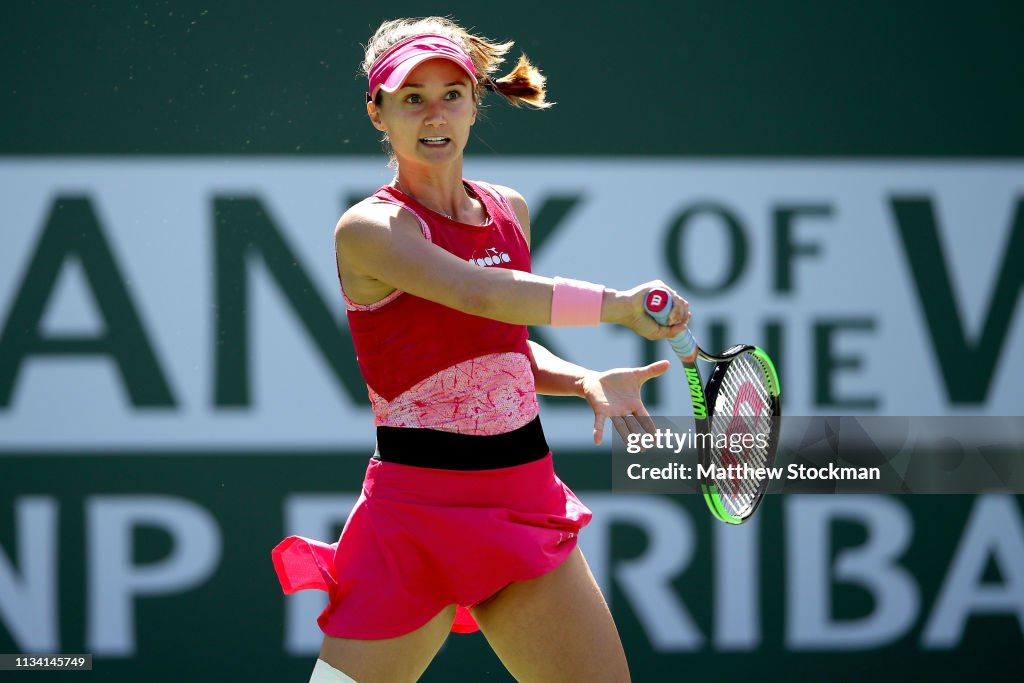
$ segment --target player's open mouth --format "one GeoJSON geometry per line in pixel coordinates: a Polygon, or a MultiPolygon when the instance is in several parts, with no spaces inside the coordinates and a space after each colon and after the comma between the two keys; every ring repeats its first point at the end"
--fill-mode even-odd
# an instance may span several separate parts
{"type": "Polygon", "coordinates": [[[450,138],[444,137],[426,137],[424,138],[420,138],[420,142],[426,145],[431,146],[442,146],[450,142],[450,138]]]}

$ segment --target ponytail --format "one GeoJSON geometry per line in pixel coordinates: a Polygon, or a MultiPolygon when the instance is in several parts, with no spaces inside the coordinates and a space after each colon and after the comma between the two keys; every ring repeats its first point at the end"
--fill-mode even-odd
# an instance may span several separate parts
{"type": "Polygon", "coordinates": [[[550,107],[553,103],[546,101],[546,77],[529,61],[525,55],[521,55],[517,64],[513,71],[501,78],[494,80],[488,77],[484,83],[484,87],[501,95],[514,106],[520,106],[524,103],[533,107],[541,109],[550,107]]]}

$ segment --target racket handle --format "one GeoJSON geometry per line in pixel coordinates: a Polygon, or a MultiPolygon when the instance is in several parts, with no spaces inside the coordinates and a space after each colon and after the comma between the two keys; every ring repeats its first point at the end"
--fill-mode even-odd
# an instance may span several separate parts
{"type": "MultiPolygon", "coordinates": [[[[652,318],[662,326],[667,326],[673,303],[671,296],[665,289],[655,288],[650,290],[645,298],[645,309],[652,318]]],[[[691,332],[687,328],[669,340],[671,347],[680,359],[687,362],[693,362],[697,355],[697,343],[691,332]]]]}

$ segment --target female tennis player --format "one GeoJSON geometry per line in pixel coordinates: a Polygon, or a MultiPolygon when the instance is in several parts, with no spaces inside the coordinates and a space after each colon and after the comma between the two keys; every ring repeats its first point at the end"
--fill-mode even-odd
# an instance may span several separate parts
{"type": "Polygon", "coordinates": [[[618,291],[592,283],[530,274],[529,215],[525,200],[512,189],[463,178],[463,155],[483,90],[496,91],[513,104],[546,108],[543,76],[523,57],[508,77],[491,78],[512,43],[493,43],[441,18],[386,21],[366,46],[367,114],[390,148],[395,179],[344,214],[336,227],[337,266],[359,365],[366,381],[377,428],[377,449],[368,466],[360,496],[336,544],[291,536],[274,549],[273,560],[285,593],[313,587],[328,591],[331,601],[318,620],[325,637],[310,683],[416,681],[450,633],[480,630],[510,673],[520,681],[628,682],[628,665],[610,612],[577,544],[577,536],[592,514],[556,476],[538,415],[537,393],[580,396],[594,409],[594,443],[600,443],[606,419],[624,436],[651,426],[640,398],[640,385],[668,369],[668,360],[641,367],[594,372],[565,361],[527,339],[527,326],[620,324],[651,340],[672,337],[686,327],[688,304],[673,292],[675,306],[669,326],[659,326],[644,312],[643,295],[660,281],[618,291]]]}

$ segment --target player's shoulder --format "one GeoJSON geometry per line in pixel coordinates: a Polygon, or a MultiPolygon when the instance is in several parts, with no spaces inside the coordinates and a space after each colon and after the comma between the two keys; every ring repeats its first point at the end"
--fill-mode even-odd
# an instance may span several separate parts
{"type": "Polygon", "coordinates": [[[336,224],[335,233],[337,237],[351,237],[391,230],[397,225],[411,221],[415,223],[414,219],[398,205],[382,201],[371,196],[355,204],[345,211],[336,224]]]}
{"type": "Polygon", "coordinates": [[[489,183],[492,188],[506,199],[518,215],[528,214],[528,206],[524,197],[516,189],[506,186],[497,184],[489,183]]]}
{"type": "Polygon", "coordinates": [[[489,184],[493,189],[504,197],[514,212],[515,216],[528,243],[530,240],[530,223],[529,208],[525,199],[518,191],[510,187],[494,184],[489,184]]]}

